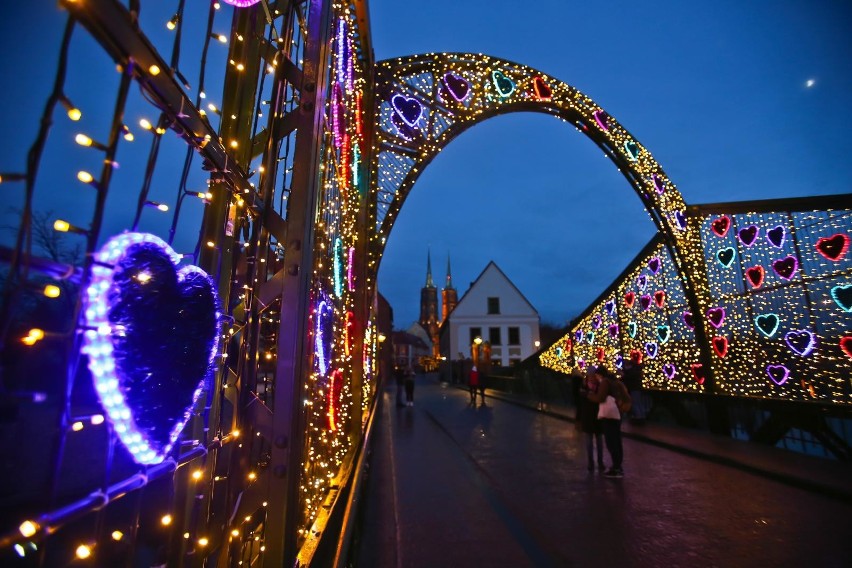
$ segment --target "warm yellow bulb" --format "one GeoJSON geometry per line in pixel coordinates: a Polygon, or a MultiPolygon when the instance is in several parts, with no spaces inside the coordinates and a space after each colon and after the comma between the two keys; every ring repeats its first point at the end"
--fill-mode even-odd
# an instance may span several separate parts
{"type": "Polygon", "coordinates": [[[43,339],[45,334],[43,330],[39,328],[33,328],[29,330],[28,337],[30,337],[37,341],[43,339]]]}
{"type": "Polygon", "coordinates": [[[84,183],[91,183],[94,178],[89,172],[82,170],[77,173],[77,176],[78,180],[84,183]]]}
{"type": "Polygon", "coordinates": [[[167,22],[166,26],[168,30],[173,30],[176,28],[176,24],[174,20],[171,20],[167,22]]]}
{"type": "Polygon", "coordinates": [[[131,142],[134,140],[134,136],[132,132],[128,131],[124,133],[124,139],[129,142],[131,142]]]}
{"type": "Polygon", "coordinates": [[[82,115],[81,111],[77,108],[75,107],[71,107],[73,108],[68,109],[67,114],[70,120],[74,121],[78,121],[81,119],[82,115]]]}
{"type": "Polygon", "coordinates": [[[139,124],[143,129],[147,130],[151,130],[153,127],[152,125],[147,119],[143,118],[144,119],[140,119],[139,124]]]}
{"type": "Polygon", "coordinates": [[[105,419],[103,415],[101,414],[96,414],[91,417],[91,424],[94,425],[99,425],[103,423],[105,419]]]}
{"type": "Polygon", "coordinates": [[[231,148],[237,148],[238,146],[238,141],[234,140],[231,140],[230,145],[231,148]]]}
{"type": "Polygon", "coordinates": [[[45,296],[51,298],[55,298],[59,297],[61,293],[61,289],[55,285],[49,284],[45,286],[45,287],[43,292],[45,296]]]}
{"type": "Polygon", "coordinates": [[[169,209],[168,205],[160,203],[160,204],[157,205],[157,209],[164,212],[167,212],[169,209]]]}
{"type": "Polygon", "coordinates": [[[72,428],[73,431],[79,431],[83,429],[83,423],[79,421],[73,423],[72,428]]]}
{"type": "Polygon", "coordinates": [[[238,63],[236,66],[236,67],[238,71],[242,71],[244,70],[244,66],[242,63],[238,63]]]}
{"type": "Polygon", "coordinates": [[[87,146],[87,147],[92,145],[92,139],[84,134],[80,133],[75,136],[75,142],[82,146],[87,146]]]}
{"type": "Polygon", "coordinates": [[[116,541],[120,541],[123,537],[124,536],[123,532],[119,531],[120,530],[116,530],[111,533],[111,537],[116,541]]]}
{"type": "Polygon", "coordinates": [[[203,474],[202,470],[195,470],[192,474],[192,478],[195,480],[200,480],[203,474]]]}
{"type": "Polygon", "coordinates": [[[238,430],[233,430],[232,432],[232,436],[236,438],[237,437],[239,437],[240,433],[240,431],[238,430]]]}
{"type": "Polygon", "coordinates": [[[24,537],[28,538],[34,536],[38,530],[39,526],[32,521],[27,520],[19,525],[19,531],[24,537]]]}
{"type": "Polygon", "coordinates": [[[88,545],[82,544],[76,548],[76,554],[77,558],[81,559],[85,559],[91,557],[91,549],[88,545]]]}
{"type": "Polygon", "coordinates": [[[235,537],[239,536],[239,530],[235,529],[234,528],[231,532],[231,535],[235,537]]]}
{"type": "Polygon", "coordinates": [[[254,481],[257,477],[256,473],[252,472],[248,474],[248,479],[254,481]]]}
{"type": "Polygon", "coordinates": [[[216,37],[216,39],[220,42],[224,44],[227,43],[227,38],[226,36],[222,34],[218,34],[216,37]]]}
{"type": "Polygon", "coordinates": [[[198,541],[199,546],[204,547],[205,547],[209,544],[209,540],[205,537],[201,537],[203,538],[199,538],[198,541]]]}
{"type": "Polygon", "coordinates": [[[165,526],[167,526],[171,524],[172,523],[172,519],[171,515],[167,514],[161,518],[161,524],[165,526]]]}
{"type": "Polygon", "coordinates": [[[153,76],[157,76],[160,72],[161,71],[159,67],[155,63],[148,68],[149,73],[153,76]]]}
{"type": "Polygon", "coordinates": [[[214,112],[218,111],[217,110],[217,107],[212,103],[208,103],[208,109],[214,112]]]}

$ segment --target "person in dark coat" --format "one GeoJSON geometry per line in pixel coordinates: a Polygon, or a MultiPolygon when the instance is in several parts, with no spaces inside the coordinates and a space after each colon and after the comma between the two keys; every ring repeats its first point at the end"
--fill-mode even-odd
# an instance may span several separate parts
{"type": "Polygon", "coordinates": [[[576,424],[580,432],[584,434],[588,464],[588,471],[594,471],[595,453],[596,448],[598,470],[603,472],[605,468],[603,457],[603,434],[602,425],[598,418],[598,404],[587,398],[588,392],[597,392],[599,384],[593,372],[589,371],[585,377],[579,373],[574,374],[576,410],[576,424]]]}

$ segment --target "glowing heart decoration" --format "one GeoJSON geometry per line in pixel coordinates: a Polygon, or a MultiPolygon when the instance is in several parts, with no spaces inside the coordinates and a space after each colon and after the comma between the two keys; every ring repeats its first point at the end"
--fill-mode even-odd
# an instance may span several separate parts
{"type": "Polygon", "coordinates": [[[616,368],[621,369],[623,368],[623,357],[620,353],[615,356],[615,364],[616,368]]]}
{"type": "Polygon", "coordinates": [[[775,365],[771,364],[766,367],[767,374],[770,378],[775,384],[779,386],[783,384],[788,380],[789,376],[789,369],[783,365],[775,365]]]}
{"type": "Polygon", "coordinates": [[[636,278],[636,284],[638,288],[640,291],[644,291],[646,287],[647,283],[647,277],[644,275],[640,275],[640,276],[636,278]]]}
{"type": "Polygon", "coordinates": [[[609,335],[612,337],[617,337],[618,335],[619,329],[619,325],[617,324],[612,324],[608,327],[609,335]]]}
{"type": "Polygon", "coordinates": [[[724,215],[714,220],[711,224],[711,231],[719,237],[724,237],[727,233],[731,225],[731,221],[729,217],[724,215]]]}
{"type": "Polygon", "coordinates": [[[775,314],[764,314],[756,316],[755,321],[756,327],[765,335],[768,337],[772,337],[777,332],[780,322],[779,316],[775,314]]]}
{"type": "Polygon", "coordinates": [[[807,330],[793,330],[784,335],[785,342],[790,349],[799,356],[807,356],[816,348],[816,336],[811,332],[807,330]]]}
{"type": "Polygon", "coordinates": [[[592,319],[592,326],[594,329],[598,329],[601,325],[601,317],[599,314],[595,314],[593,318],[592,319]]]}
{"type": "Polygon", "coordinates": [[[140,233],[125,233],[109,239],[95,256],[91,282],[86,291],[84,351],[87,355],[96,393],[121,442],[139,464],[158,464],[166,458],[186,424],[214,366],[213,361],[218,348],[219,316],[215,284],[202,270],[194,266],[177,267],[182,257],[155,235],[140,233]]]}
{"type": "Polygon", "coordinates": [[[330,302],[326,299],[321,297],[317,304],[314,314],[315,335],[314,333],[315,348],[314,357],[319,373],[323,376],[328,373],[331,357],[330,358],[333,336],[333,308],[330,302]]]}
{"type": "Polygon", "coordinates": [[[837,305],[846,312],[852,312],[852,284],[843,284],[835,286],[831,289],[831,295],[837,305]]]}
{"type": "Polygon", "coordinates": [[[735,257],[735,250],[731,247],[727,247],[716,252],[716,257],[720,264],[726,268],[730,267],[735,257]]]}
{"type": "Polygon", "coordinates": [[[422,116],[423,107],[417,99],[406,97],[400,94],[395,94],[391,99],[391,103],[398,116],[410,127],[415,127],[422,116]]]}
{"type": "Polygon", "coordinates": [[[537,75],[533,80],[533,91],[536,98],[541,101],[550,101],[552,97],[552,91],[549,85],[545,82],[543,78],[537,75]]]}
{"type": "Polygon", "coordinates": [[[630,140],[626,140],[623,145],[626,153],[629,160],[634,162],[638,161],[640,151],[638,146],[635,141],[630,140]]]}
{"type": "Polygon", "coordinates": [[[588,344],[593,344],[596,336],[595,332],[588,332],[590,333],[586,334],[586,339],[588,344]]]}
{"type": "Polygon", "coordinates": [[[636,335],[638,330],[638,327],[636,323],[637,322],[631,321],[628,324],[628,334],[629,334],[631,338],[635,338],[636,335]]]}
{"type": "Polygon", "coordinates": [[[720,358],[724,358],[727,354],[728,350],[728,341],[726,337],[720,336],[715,336],[712,340],[712,344],[713,348],[716,353],[720,358]]]}
{"type": "Polygon", "coordinates": [[[658,194],[663,194],[665,190],[665,186],[662,178],[656,174],[652,174],[652,183],[655,189],[658,194]]]}
{"type": "Polygon", "coordinates": [[[750,285],[755,289],[759,288],[762,284],[764,280],[765,272],[762,266],[758,265],[758,266],[751,267],[746,270],[746,277],[750,285]]]}
{"type": "Polygon", "coordinates": [[[667,325],[659,325],[657,328],[657,334],[658,338],[663,345],[669,340],[670,336],[670,327],[667,325]]]}
{"type": "Polygon", "coordinates": [[[638,364],[642,362],[643,356],[642,352],[640,350],[636,349],[632,349],[630,352],[630,358],[633,362],[638,364]]]}
{"type": "Polygon", "coordinates": [[[614,300],[610,300],[606,302],[605,307],[606,312],[611,316],[615,316],[616,310],[616,304],[614,300]]]}
{"type": "Polygon", "coordinates": [[[659,257],[652,257],[648,262],[648,266],[650,271],[655,275],[659,272],[661,266],[661,262],[659,257]]]}
{"type": "Polygon", "coordinates": [[[726,314],[725,309],[720,307],[716,307],[707,310],[707,315],[708,319],[713,326],[718,329],[723,325],[726,314]]]}
{"type": "Polygon", "coordinates": [[[645,344],[646,352],[652,359],[656,357],[658,353],[658,346],[656,342],[648,342],[645,344]]]}
{"type": "Polygon", "coordinates": [[[609,130],[609,124],[608,126],[609,116],[605,111],[601,110],[597,110],[593,112],[593,116],[595,121],[602,130],[607,131],[609,130]]]}
{"type": "Polygon", "coordinates": [[[575,333],[574,337],[576,342],[582,342],[584,338],[584,334],[583,330],[576,330],[575,333]]]}
{"type": "Polygon", "coordinates": [[[515,91],[515,85],[513,81],[507,77],[499,70],[494,70],[492,73],[492,82],[499,95],[504,98],[508,97],[515,91]]]}
{"type": "Polygon", "coordinates": [[[852,335],[848,335],[843,337],[839,341],[839,345],[842,350],[848,358],[852,359],[852,335]]]}
{"type": "Polygon", "coordinates": [[[443,77],[443,82],[448,93],[458,102],[462,102],[466,99],[470,92],[470,85],[467,80],[460,76],[448,72],[443,77]]]}
{"type": "Polygon", "coordinates": [[[792,256],[788,256],[782,259],[776,260],[772,263],[773,269],[779,277],[790,280],[798,269],[798,262],[796,258],[792,256]]]}
{"type": "Polygon", "coordinates": [[[749,247],[753,246],[756,241],[759,234],[759,229],[756,225],[752,225],[739,230],[737,234],[740,241],[745,247],[749,247]]]}
{"type": "Polygon", "coordinates": [[[650,308],[651,302],[651,296],[646,294],[647,295],[642,295],[639,300],[641,306],[644,311],[646,311],[650,308]]]}
{"type": "Polygon", "coordinates": [[[632,308],[634,304],[635,300],[635,293],[631,291],[631,292],[626,293],[624,297],[624,303],[627,308],[632,308]]]}
{"type": "Polygon", "coordinates": [[[684,311],[682,317],[685,325],[691,330],[695,330],[695,325],[692,313],[688,311],[684,311]]]}
{"type": "Polygon", "coordinates": [[[585,360],[581,358],[577,362],[578,367],[581,369],[585,368],[586,364],[585,360]]]}
{"type": "Polygon", "coordinates": [[[602,347],[598,347],[596,351],[596,357],[599,362],[603,361],[605,357],[605,351],[602,347]]]}
{"type": "Polygon", "coordinates": [[[675,224],[678,229],[682,231],[687,228],[687,222],[685,214],[681,211],[674,211],[674,218],[675,224]]]}
{"type": "Polygon", "coordinates": [[[571,339],[569,338],[568,337],[565,341],[564,346],[565,350],[569,351],[570,352],[571,351],[573,347],[573,343],[571,339]]]}
{"type": "Polygon", "coordinates": [[[693,363],[691,366],[693,377],[697,384],[702,385],[706,382],[706,375],[702,364],[698,363],[693,363]]]}
{"type": "Polygon", "coordinates": [[[260,2],[260,0],[222,0],[226,3],[239,8],[249,7],[260,2]]]}
{"type": "Polygon", "coordinates": [[[663,365],[662,370],[664,375],[668,380],[672,380],[676,376],[677,370],[676,366],[671,363],[667,363],[663,365]]]}
{"type": "Polygon", "coordinates": [[[785,240],[786,234],[785,228],[780,225],[774,228],[767,231],[767,239],[770,243],[772,245],[777,248],[782,248],[785,240]]]}
{"type": "Polygon", "coordinates": [[[839,261],[845,256],[849,248],[850,240],[847,234],[839,233],[830,237],[818,239],[815,247],[820,254],[827,259],[833,261],[839,261]]]}
{"type": "Polygon", "coordinates": [[[661,309],[664,305],[666,296],[664,290],[659,290],[654,293],[654,300],[657,306],[661,309]]]}

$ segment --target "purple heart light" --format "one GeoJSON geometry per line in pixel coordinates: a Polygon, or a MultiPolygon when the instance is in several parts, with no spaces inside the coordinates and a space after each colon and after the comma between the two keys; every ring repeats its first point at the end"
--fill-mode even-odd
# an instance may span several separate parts
{"type": "Polygon", "coordinates": [[[400,94],[395,94],[391,99],[391,104],[396,112],[408,126],[415,127],[422,115],[423,107],[417,99],[406,97],[400,94]]]}
{"type": "Polygon", "coordinates": [[[156,464],[162,462],[171,451],[185,426],[213,368],[213,361],[218,348],[219,322],[218,302],[215,283],[196,266],[177,267],[182,257],[155,235],[140,233],[125,233],[109,239],[95,255],[91,283],[86,290],[85,317],[87,328],[84,334],[83,345],[97,395],[119,439],[138,464],[156,464]]]}
{"type": "Polygon", "coordinates": [[[811,332],[807,330],[793,330],[785,334],[784,338],[787,345],[793,352],[800,356],[808,356],[814,349],[816,345],[816,336],[811,332]]]}
{"type": "Polygon", "coordinates": [[[766,367],[767,373],[772,381],[779,386],[783,384],[788,380],[790,371],[786,366],[782,365],[775,365],[771,364],[766,367]]]}
{"type": "Polygon", "coordinates": [[[458,102],[464,101],[467,97],[470,91],[470,86],[467,80],[458,75],[448,72],[443,77],[443,81],[449,94],[458,102]]]}

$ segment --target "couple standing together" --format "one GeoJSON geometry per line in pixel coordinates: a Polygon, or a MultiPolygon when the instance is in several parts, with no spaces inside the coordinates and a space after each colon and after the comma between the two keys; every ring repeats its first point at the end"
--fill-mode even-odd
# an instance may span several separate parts
{"type": "Polygon", "coordinates": [[[604,471],[603,448],[601,442],[603,437],[612,462],[612,467],[604,472],[605,477],[616,478],[623,478],[623,449],[621,433],[621,413],[629,410],[630,398],[624,385],[615,375],[603,366],[590,369],[584,378],[577,377],[580,383],[577,394],[577,418],[576,423],[585,436],[589,471],[594,471],[595,464],[593,446],[594,441],[597,445],[597,466],[600,471],[604,471]]]}

